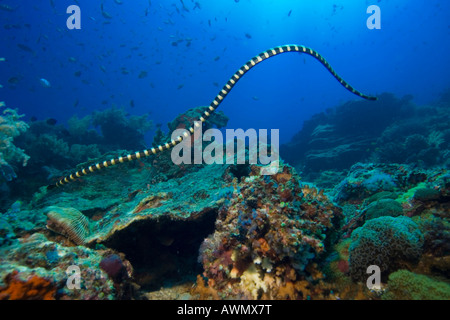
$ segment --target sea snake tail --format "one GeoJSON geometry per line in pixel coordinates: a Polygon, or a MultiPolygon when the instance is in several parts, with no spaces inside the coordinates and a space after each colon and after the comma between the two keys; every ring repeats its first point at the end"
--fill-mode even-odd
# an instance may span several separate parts
{"type": "MultiPolygon", "coordinates": [[[[231,90],[243,75],[256,65],[264,60],[286,52],[292,52],[305,53],[317,59],[340,83],[343,86],[352,93],[368,100],[377,100],[376,97],[364,94],[355,89],[339,76],[325,59],[319,53],[312,49],[301,45],[283,45],[267,50],[252,58],[239,69],[236,72],[223,87],[196,123],[188,129],[192,134],[195,126],[199,127],[199,121],[204,122],[219,106],[231,90]]],[[[76,180],[84,176],[102,169],[108,167],[116,165],[120,163],[128,162],[160,153],[177,145],[190,135],[185,131],[184,135],[180,135],[176,139],[161,145],[157,147],[137,152],[102,162],[94,164],[73,173],[63,178],[53,185],[47,186],[48,189],[62,186],[76,180]]]]}

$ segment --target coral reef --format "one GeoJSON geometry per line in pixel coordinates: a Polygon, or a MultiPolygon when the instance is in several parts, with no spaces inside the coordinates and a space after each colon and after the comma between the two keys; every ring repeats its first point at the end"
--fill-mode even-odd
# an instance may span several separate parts
{"type": "MultiPolygon", "coordinates": [[[[136,150],[145,148],[144,134],[153,126],[147,115],[139,116],[131,116],[122,109],[118,108],[110,108],[102,111],[98,111],[80,119],[75,116],[68,120],[68,129],[65,125],[57,123],[54,119],[34,120],[28,124],[17,122],[23,132],[27,127],[28,129],[14,140],[17,146],[16,151],[23,150],[28,156],[23,160],[30,158],[27,166],[21,169],[21,179],[13,181],[8,186],[16,198],[12,199],[5,199],[5,203],[0,208],[4,210],[16,200],[30,200],[33,194],[40,186],[53,183],[62,177],[66,170],[71,170],[80,163],[97,161],[109,159],[118,155],[123,155],[136,150]]],[[[8,167],[4,167],[7,172],[12,172],[8,167]]],[[[15,118],[21,117],[16,115],[15,118]]]]}
{"type": "Polygon", "coordinates": [[[204,276],[208,278],[210,287],[219,291],[225,291],[237,297],[244,297],[252,299],[263,298],[286,298],[285,290],[290,287],[288,298],[306,298],[301,292],[296,281],[313,278],[315,262],[321,261],[334,240],[335,228],[339,227],[340,209],[334,206],[323,192],[301,183],[298,176],[290,166],[282,165],[281,172],[272,176],[259,176],[257,166],[251,166],[252,172],[237,185],[229,204],[221,208],[216,223],[215,233],[206,238],[201,247],[199,260],[203,263],[204,276]]]}
{"type": "MultiPolygon", "coordinates": [[[[35,233],[30,236],[18,239],[9,245],[0,247],[0,298],[5,299],[81,299],[85,300],[106,299],[115,299],[125,296],[129,297],[131,285],[127,287],[123,284],[117,286],[99,266],[103,258],[111,254],[109,250],[93,250],[81,246],[69,247],[48,240],[44,234],[35,233]],[[70,269],[75,266],[79,271],[79,287],[76,286],[76,280],[72,279],[70,269]],[[68,285],[73,283],[75,287],[68,285]]],[[[126,282],[130,284],[128,276],[126,282]]]]}
{"type": "MultiPolygon", "coordinates": [[[[13,167],[19,164],[26,167],[29,156],[20,148],[13,143],[14,138],[15,138],[28,129],[28,125],[19,119],[23,117],[23,115],[18,115],[17,110],[7,108],[4,109],[0,118],[0,181],[3,180],[10,181],[17,177],[17,176],[13,167]]],[[[6,107],[5,106],[4,102],[0,102],[0,108],[6,107]]]]}
{"type": "Polygon", "coordinates": [[[128,116],[123,109],[113,107],[113,108],[102,111],[95,111],[92,115],[92,126],[99,127],[102,134],[102,139],[101,144],[107,147],[108,150],[123,149],[139,150],[145,148],[144,135],[152,126],[152,122],[148,120],[148,115],[138,116],[128,116]]]}
{"type": "MultiPolygon", "coordinates": [[[[173,163],[170,153],[161,153],[156,155],[152,162],[153,167],[159,172],[156,178],[159,181],[163,181],[168,179],[180,177],[186,173],[198,170],[204,165],[202,164],[185,164],[177,165],[173,163]]],[[[177,116],[174,120],[167,124],[169,131],[167,134],[162,131],[160,127],[156,131],[152,144],[154,148],[171,140],[170,134],[177,129],[188,129],[193,125],[194,121],[198,121],[199,117],[202,116],[207,107],[196,107],[187,110],[186,112],[177,116]]],[[[202,128],[203,132],[214,127],[218,129],[225,127],[228,122],[228,119],[221,110],[211,114],[207,122],[202,123],[202,128]]],[[[191,135],[192,150],[194,148],[194,135],[191,135]]],[[[210,144],[203,142],[201,147],[205,148],[210,144]]]]}
{"type": "Polygon", "coordinates": [[[364,213],[366,221],[383,216],[390,216],[395,217],[403,215],[403,209],[400,203],[392,199],[381,199],[371,203],[367,208],[364,213]]]}
{"type": "Polygon", "coordinates": [[[388,300],[450,300],[450,284],[424,275],[413,273],[407,270],[399,270],[389,275],[388,286],[386,291],[382,296],[383,299],[388,300]]]}
{"type": "Polygon", "coordinates": [[[349,268],[350,276],[356,281],[362,281],[367,278],[367,269],[371,264],[380,267],[382,278],[386,279],[387,275],[392,272],[409,263],[414,263],[418,261],[422,253],[424,240],[423,235],[418,226],[412,219],[403,216],[397,217],[384,216],[367,221],[363,226],[354,230],[351,237],[352,241],[349,250],[349,268]]]}
{"type": "Polygon", "coordinates": [[[302,130],[295,135],[290,142],[281,146],[280,151],[281,157],[294,166],[300,168],[310,180],[323,170],[341,170],[350,168],[355,162],[397,163],[418,165],[424,168],[437,165],[448,166],[448,155],[450,151],[450,130],[447,124],[450,120],[450,116],[448,112],[448,102],[445,97],[430,106],[417,106],[412,103],[412,97],[408,96],[398,99],[393,94],[385,93],[380,95],[378,101],[363,101],[349,102],[316,115],[304,123],[302,130]]]}
{"type": "Polygon", "coordinates": [[[30,276],[26,281],[20,279],[18,270],[14,270],[14,271],[6,276],[4,280],[5,284],[4,289],[0,288],[0,300],[53,300],[56,292],[56,287],[48,280],[35,275],[30,276]]]}
{"type": "MultiPolygon", "coordinates": [[[[111,167],[57,189],[42,188],[27,199],[11,199],[0,216],[0,299],[356,299],[448,299],[448,271],[450,267],[450,176],[441,157],[446,150],[449,135],[443,126],[430,120],[441,111],[430,114],[413,106],[408,98],[401,100],[386,95],[381,98],[379,122],[371,124],[368,118],[360,124],[361,115],[378,111],[363,103],[349,103],[307,121],[301,136],[306,147],[311,136],[314,142],[304,150],[296,150],[304,156],[295,168],[280,160],[278,173],[261,175],[261,165],[240,164],[212,165],[173,165],[168,152],[149,159],[111,167]],[[408,164],[380,163],[383,146],[378,144],[388,136],[418,154],[424,150],[440,149],[434,161],[419,163],[409,157],[408,164]],[[305,159],[311,162],[329,142],[339,164],[333,165],[331,159],[317,158],[319,162],[328,163],[328,170],[318,170],[313,166],[305,172],[310,181],[300,177],[295,169],[304,170],[305,159]],[[366,287],[367,265],[377,264],[382,270],[381,290],[370,290],[366,287]],[[367,149],[346,158],[344,144],[356,151],[358,143],[367,149]],[[425,112],[423,125],[417,128],[417,112],[425,112]],[[370,155],[370,162],[352,162],[370,155]],[[80,289],[73,288],[76,282],[79,269],[80,289]],[[351,126],[345,124],[344,117],[350,117],[351,126]],[[359,115],[351,116],[359,108],[363,109],[359,115]],[[351,145],[352,133],[356,138],[351,145]],[[400,125],[399,116],[405,121],[400,125]]],[[[120,131],[132,125],[137,143],[144,132],[137,130],[144,118],[131,118],[118,108],[69,120],[69,129],[52,121],[35,121],[13,142],[31,156],[28,166],[21,169],[20,175],[28,185],[20,184],[19,178],[7,183],[9,188],[31,188],[43,173],[51,180],[77,161],[103,161],[128,152],[131,145],[119,140],[114,146],[112,127],[120,131]],[[45,166],[39,153],[49,153],[45,166]],[[123,149],[100,155],[111,147],[123,149]]],[[[193,108],[167,125],[169,129],[184,128],[202,112],[204,108],[193,108]]],[[[222,127],[228,119],[218,112],[211,123],[205,123],[205,128],[222,127]]],[[[157,145],[169,137],[159,129],[154,139],[157,145]]]]}

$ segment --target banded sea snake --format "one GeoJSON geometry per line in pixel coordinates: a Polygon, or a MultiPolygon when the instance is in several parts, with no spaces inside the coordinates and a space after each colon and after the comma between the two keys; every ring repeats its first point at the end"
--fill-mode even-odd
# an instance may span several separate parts
{"type": "MultiPolygon", "coordinates": [[[[201,126],[197,122],[204,122],[219,106],[234,86],[244,74],[256,65],[264,60],[286,52],[292,52],[305,53],[317,59],[340,83],[343,86],[352,93],[368,100],[378,100],[373,96],[369,96],[362,93],[352,87],[338,75],[330,65],[319,53],[312,49],[301,45],[283,45],[267,50],[252,58],[239,69],[236,72],[223,87],[199,119],[194,125],[201,126]]],[[[180,135],[176,139],[161,145],[157,147],[137,152],[102,162],[94,164],[73,173],[59,180],[56,184],[47,186],[48,189],[62,186],[76,180],[81,177],[97,171],[107,167],[113,166],[121,163],[133,161],[142,158],[157,154],[170,149],[175,146],[189,136],[188,132],[185,132],[184,136],[180,135]]],[[[194,132],[194,126],[192,126],[187,130],[192,133],[194,132]]]]}

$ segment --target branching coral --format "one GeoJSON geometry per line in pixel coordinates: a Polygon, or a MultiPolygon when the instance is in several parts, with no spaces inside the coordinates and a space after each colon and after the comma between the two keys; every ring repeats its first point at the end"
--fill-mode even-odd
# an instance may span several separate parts
{"type": "MultiPolygon", "coordinates": [[[[23,115],[19,115],[16,110],[6,108],[8,109],[3,110],[3,115],[0,116],[0,173],[6,181],[10,181],[17,177],[11,165],[19,163],[23,166],[26,166],[29,157],[24,151],[13,144],[13,139],[27,130],[28,126],[25,122],[18,120],[23,117],[23,115]]],[[[0,108],[5,106],[3,102],[0,102],[0,108]]]]}

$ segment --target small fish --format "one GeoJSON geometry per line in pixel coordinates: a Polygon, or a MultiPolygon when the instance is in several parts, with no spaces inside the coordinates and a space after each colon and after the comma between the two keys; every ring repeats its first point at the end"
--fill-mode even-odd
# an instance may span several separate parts
{"type": "Polygon", "coordinates": [[[102,65],[99,66],[99,67],[101,70],[102,71],[105,73],[106,73],[106,67],[102,65]]]}
{"type": "Polygon", "coordinates": [[[292,12],[292,10],[290,10],[288,14],[288,16],[289,18],[292,12]]]}
{"type": "Polygon", "coordinates": [[[108,12],[104,11],[102,11],[102,16],[107,19],[112,19],[112,17],[108,12]]]}
{"type": "Polygon", "coordinates": [[[210,28],[211,26],[211,20],[208,20],[208,24],[210,28]]]}
{"type": "Polygon", "coordinates": [[[74,108],[78,106],[79,103],[79,99],[76,99],[73,105],[74,108]]]}
{"type": "Polygon", "coordinates": [[[112,17],[108,12],[104,11],[103,3],[101,3],[101,12],[103,17],[107,19],[112,19],[112,17]]]}
{"type": "Polygon", "coordinates": [[[179,84],[177,88],[177,90],[178,90],[184,87],[184,84],[179,84]]]}
{"type": "Polygon", "coordinates": [[[75,73],[74,71],[74,75],[77,77],[80,77],[81,75],[81,71],[77,71],[75,73]]]}
{"type": "Polygon", "coordinates": [[[2,57],[0,57],[0,62],[2,62],[6,61],[6,58],[2,57]]]}
{"type": "Polygon", "coordinates": [[[144,78],[148,75],[147,71],[141,71],[138,77],[139,79],[143,79],[144,78]]]}
{"type": "Polygon", "coordinates": [[[78,60],[74,57],[70,57],[68,58],[69,62],[75,62],[78,60]]]}
{"type": "Polygon", "coordinates": [[[11,77],[8,79],[8,83],[14,85],[18,84],[21,78],[17,77],[11,77]]]}
{"type": "Polygon", "coordinates": [[[29,47],[23,44],[17,44],[17,47],[24,51],[31,53],[34,53],[34,50],[33,50],[29,47]]]}
{"type": "Polygon", "coordinates": [[[214,61],[218,61],[220,58],[220,56],[216,56],[214,59],[214,61]]]}
{"type": "Polygon", "coordinates": [[[115,3],[120,5],[124,3],[120,0],[114,0],[115,3]]]}
{"type": "Polygon", "coordinates": [[[201,9],[201,6],[199,2],[195,2],[194,5],[193,10],[197,9],[195,8],[201,9]]]}
{"type": "Polygon", "coordinates": [[[46,88],[50,88],[51,86],[50,82],[47,80],[43,78],[39,79],[39,81],[42,87],[46,88]]]}
{"type": "Polygon", "coordinates": [[[256,101],[260,100],[259,99],[259,97],[255,96],[253,96],[252,99],[256,101]]]}
{"type": "Polygon", "coordinates": [[[182,9],[187,12],[189,12],[189,10],[185,5],[183,1],[184,0],[180,0],[180,1],[182,5],[182,9]]]}
{"type": "Polygon", "coordinates": [[[133,99],[131,100],[130,101],[130,107],[134,108],[135,104],[133,99]]]}
{"type": "Polygon", "coordinates": [[[6,11],[8,12],[12,12],[16,10],[16,8],[12,8],[11,6],[4,4],[0,4],[0,10],[6,11]]]}
{"type": "Polygon", "coordinates": [[[246,33],[245,36],[246,38],[250,39],[253,37],[248,33],[246,33]]]}

